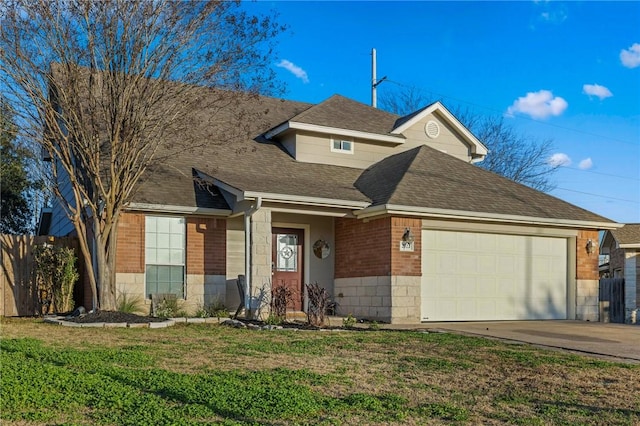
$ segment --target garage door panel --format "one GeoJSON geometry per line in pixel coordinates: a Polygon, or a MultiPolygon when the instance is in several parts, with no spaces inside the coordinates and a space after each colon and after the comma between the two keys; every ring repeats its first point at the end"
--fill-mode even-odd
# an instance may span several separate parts
{"type": "Polygon", "coordinates": [[[480,275],[494,274],[497,272],[496,261],[496,257],[494,256],[483,255],[479,255],[477,260],[478,264],[478,271],[480,275]]]}
{"type": "Polygon", "coordinates": [[[438,274],[447,274],[448,272],[457,270],[456,266],[457,264],[457,258],[446,253],[438,253],[435,258],[435,264],[437,268],[435,272],[438,274]]]}
{"type": "Polygon", "coordinates": [[[567,240],[562,238],[424,230],[423,238],[422,319],[432,321],[467,320],[552,319],[566,319],[567,283],[567,240]]]}
{"type": "Polygon", "coordinates": [[[501,254],[494,256],[496,257],[497,271],[498,274],[507,275],[511,276],[513,274],[518,270],[520,265],[518,265],[517,258],[512,255],[501,254]]]}
{"type": "Polygon", "coordinates": [[[477,283],[475,277],[471,276],[461,276],[457,283],[457,291],[456,293],[458,297],[477,297],[479,292],[477,288],[477,283]]]}

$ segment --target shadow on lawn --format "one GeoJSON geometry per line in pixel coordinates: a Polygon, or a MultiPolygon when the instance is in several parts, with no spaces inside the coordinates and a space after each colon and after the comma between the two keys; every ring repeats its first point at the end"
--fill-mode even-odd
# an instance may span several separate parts
{"type": "MultiPolygon", "coordinates": [[[[147,383],[134,377],[127,377],[126,371],[108,371],[103,374],[124,385],[138,389],[142,393],[148,393],[153,394],[173,404],[177,403],[187,405],[205,406],[209,412],[208,415],[218,415],[224,420],[232,420],[240,422],[270,426],[282,425],[281,422],[274,423],[264,420],[270,416],[266,412],[263,417],[246,415],[247,408],[253,408],[256,401],[255,395],[242,394],[247,391],[241,384],[229,383],[242,378],[234,377],[234,373],[224,374],[203,380],[197,377],[189,378],[178,373],[161,372],[160,376],[167,374],[176,380],[184,380],[190,383],[178,387],[157,383],[154,378],[150,378],[146,374],[147,383]],[[224,408],[219,405],[228,404],[235,407],[224,408]],[[210,390],[217,387],[223,390],[219,392],[210,390]],[[189,389],[195,394],[189,396],[189,389]],[[211,403],[214,398],[216,403],[211,403]],[[209,392],[204,392],[205,388],[209,392]]],[[[277,407],[278,403],[276,397],[271,396],[269,403],[271,409],[277,407]]]]}
{"type": "Polygon", "coordinates": [[[640,419],[640,409],[637,410],[624,408],[602,407],[557,401],[531,400],[532,403],[540,407],[544,411],[553,416],[556,412],[569,413],[582,413],[587,412],[591,415],[598,415],[602,413],[615,413],[626,417],[630,420],[636,420],[640,419]]]}

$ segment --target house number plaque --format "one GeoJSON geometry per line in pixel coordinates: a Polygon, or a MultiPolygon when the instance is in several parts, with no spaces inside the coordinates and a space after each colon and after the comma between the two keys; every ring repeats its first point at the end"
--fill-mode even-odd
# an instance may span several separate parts
{"type": "Polygon", "coordinates": [[[411,242],[405,241],[400,241],[400,251],[403,252],[413,252],[414,250],[414,243],[412,240],[411,242]]]}

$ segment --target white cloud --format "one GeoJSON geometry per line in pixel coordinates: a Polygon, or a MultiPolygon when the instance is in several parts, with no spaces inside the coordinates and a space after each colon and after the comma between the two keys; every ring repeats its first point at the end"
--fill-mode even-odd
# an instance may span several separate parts
{"type": "Polygon", "coordinates": [[[569,156],[563,153],[554,153],[547,161],[547,162],[550,166],[555,167],[565,166],[569,166],[572,162],[569,156]]]}
{"type": "Polygon", "coordinates": [[[551,91],[545,90],[541,90],[537,92],[529,92],[526,96],[518,98],[507,110],[507,115],[513,115],[516,113],[520,113],[528,115],[533,118],[542,119],[552,116],[558,116],[562,114],[569,105],[562,97],[554,97],[551,91]]]}
{"type": "Polygon", "coordinates": [[[566,11],[561,9],[547,11],[540,13],[540,19],[545,22],[556,24],[559,24],[563,22],[567,19],[567,15],[566,11]]]}
{"type": "Polygon", "coordinates": [[[602,100],[613,95],[607,87],[596,84],[590,85],[592,84],[583,84],[583,93],[584,93],[590,96],[595,96],[602,100]]]}
{"type": "Polygon", "coordinates": [[[580,170],[587,170],[593,167],[593,162],[591,158],[588,158],[581,160],[578,166],[580,170]]]}
{"type": "Polygon", "coordinates": [[[634,68],[640,66],[640,43],[634,43],[629,49],[625,49],[621,50],[620,55],[620,59],[623,65],[628,68],[634,68]]]}
{"type": "Polygon", "coordinates": [[[294,76],[300,79],[305,83],[309,83],[309,79],[307,74],[305,70],[291,62],[283,58],[276,66],[286,69],[294,75],[294,76]]]}

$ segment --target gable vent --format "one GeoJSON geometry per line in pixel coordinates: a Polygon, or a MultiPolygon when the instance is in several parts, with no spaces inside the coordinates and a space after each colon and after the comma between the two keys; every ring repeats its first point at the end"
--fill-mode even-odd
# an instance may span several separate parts
{"type": "Polygon", "coordinates": [[[437,122],[430,120],[425,125],[425,132],[428,137],[432,139],[434,139],[438,137],[440,132],[440,128],[437,122]]]}

